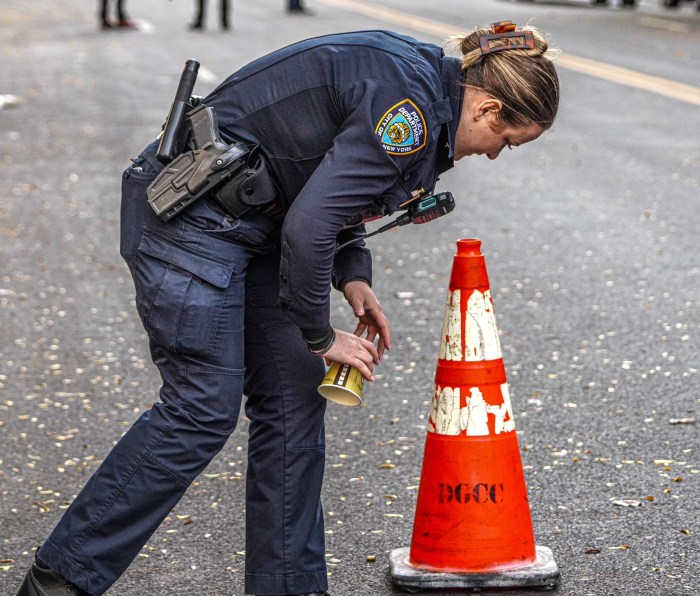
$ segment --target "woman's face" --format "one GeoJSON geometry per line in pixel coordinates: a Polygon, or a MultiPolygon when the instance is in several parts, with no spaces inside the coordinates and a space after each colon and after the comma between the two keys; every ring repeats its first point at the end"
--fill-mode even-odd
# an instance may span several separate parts
{"type": "Polygon", "coordinates": [[[535,124],[523,127],[513,127],[501,124],[498,117],[502,107],[502,103],[481,90],[467,90],[464,95],[463,105],[456,136],[455,149],[455,161],[470,155],[485,155],[490,159],[496,159],[504,147],[516,147],[536,139],[542,134],[543,128],[535,124]]]}

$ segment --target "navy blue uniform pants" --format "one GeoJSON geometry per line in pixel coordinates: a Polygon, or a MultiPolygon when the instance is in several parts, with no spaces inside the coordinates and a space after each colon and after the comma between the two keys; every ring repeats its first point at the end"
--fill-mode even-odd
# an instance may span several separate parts
{"type": "Polygon", "coordinates": [[[245,591],[252,594],[299,594],[327,590],[323,518],[320,498],[325,456],[324,422],[325,401],[315,390],[323,376],[323,360],[309,353],[298,329],[283,315],[278,298],[279,249],[268,237],[274,223],[255,212],[233,221],[212,202],[202,198],[169,223],[158,220],[147,203],[145,189],[155,176],[154,144],[123,174],[121,250],[135,281],[137,309],[149,336],[151,356],[163,379],[158,402],[140,417],[106,457],[38,552],[39,559],[89,594],[102,594],[116,581],[191,484],[224,445],[236,426],[245,393],[245,412],[250,421],[246,486],[246,538],[245,591]]]}

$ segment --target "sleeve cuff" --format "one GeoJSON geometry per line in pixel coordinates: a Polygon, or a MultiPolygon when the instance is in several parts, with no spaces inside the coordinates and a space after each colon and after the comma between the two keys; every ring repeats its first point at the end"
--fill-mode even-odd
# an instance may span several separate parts
{"type": "Polygon", "coordinates": [[[309,351],[313,353],[322,355],[326,353],[331,348],[334,343],[336,335],[335,334],[335,330],[331,327],[329,327],[329,333],[327,333],[325,337],[316,341],[309,341],[307,338],[307,343],[309,351]]]}
{"type": "Polygon", "coordinates": [[[313,329],[305,328],[301,328],[302,336],[309,346],[320,344],[323,344],[334,339],[334,331],[331,325],[329,323],[326,327],[313,329]]]}
{"type": "Polygon", "coordinates": [[[351,276],[342,280],[342,284],[338,289],[342,292],[348,283],[354,281],[361,281],[365,283],[370,287],[372,287],[371,281],[364,277],[360,276],[351,276]]]}

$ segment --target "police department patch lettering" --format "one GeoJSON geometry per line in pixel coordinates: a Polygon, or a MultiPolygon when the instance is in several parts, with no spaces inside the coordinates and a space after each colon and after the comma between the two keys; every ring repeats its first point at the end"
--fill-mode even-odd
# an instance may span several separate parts
{"type": "Polygon", "coordinates": [[[426,144],[427,130],[424,118],[417,106],[408,98],[395,105],[386,112],[377,125],[375,132],[387,153],[394,155],[406,155],[420,150],[426,144]]]}

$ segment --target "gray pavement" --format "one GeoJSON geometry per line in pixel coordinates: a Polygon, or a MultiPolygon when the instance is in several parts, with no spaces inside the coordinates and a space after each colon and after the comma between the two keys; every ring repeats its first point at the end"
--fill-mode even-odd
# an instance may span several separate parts
{"type": "MultiPolygon", "coordinates": [[[[453,191],[459,208],[441,221],[372,238],[376,266],[375,287],[392,323],[395,345],[360,408],[329,407],[327,483],[324,492],[331,591],[336,596],[395,595],[387,570],[390,551],[409,545],[449,273],[458,237],[481,238],[494,296],[537,542],[552,549],[562,575],[558,593],[568,596],[631,596],[700,594],[697,412],[700,399],[698,372],[700,189],[699,93],[700,17],[692,4],[671,12],[649,0],[631,11],[615,6],[593,8],[585,2],[397,1],[308,0],[317,12],[312,18],[287,16],[282,0],[234,2],[233,31],[218,31],[213,3],[207,32],[188,32],[193,6],[185,0],[128,2],[139,30],[100,32],[92,2],[44,0],[20,3],[0,0],[0,95],[15,95],[21,103],[0,108],[0,594],[13,594],[42,540],[113,443],[157,396],[158,381],[133,304],[132,282],[118,252],[119,188],[121,170],[160,129],[185,59],[197,58],[203,65],[196,91],[203,94],[240,65],[271,50],[306,37],[344,30],[387,28],[439,43],[438,29],[509,19],[533,19],[567,55],[634,70],[631,81],[603,66],[594,77],[561,60],[563,95],[559,121],[546,138],[491,162],[474,157],[443,176],[439,189],[453,191]],[[690,85],[690,96],[673,98],[672,83],[690,85]],[[641,90],[650,75],[662,79],[657,91],[641,90]]],[[[226,447],[189,491],[109,594],[242,595],[246,423],[244,419],[226,447]]],[[[333,322],[350,328],[350,315],[338,299],[333,322]]]]}

